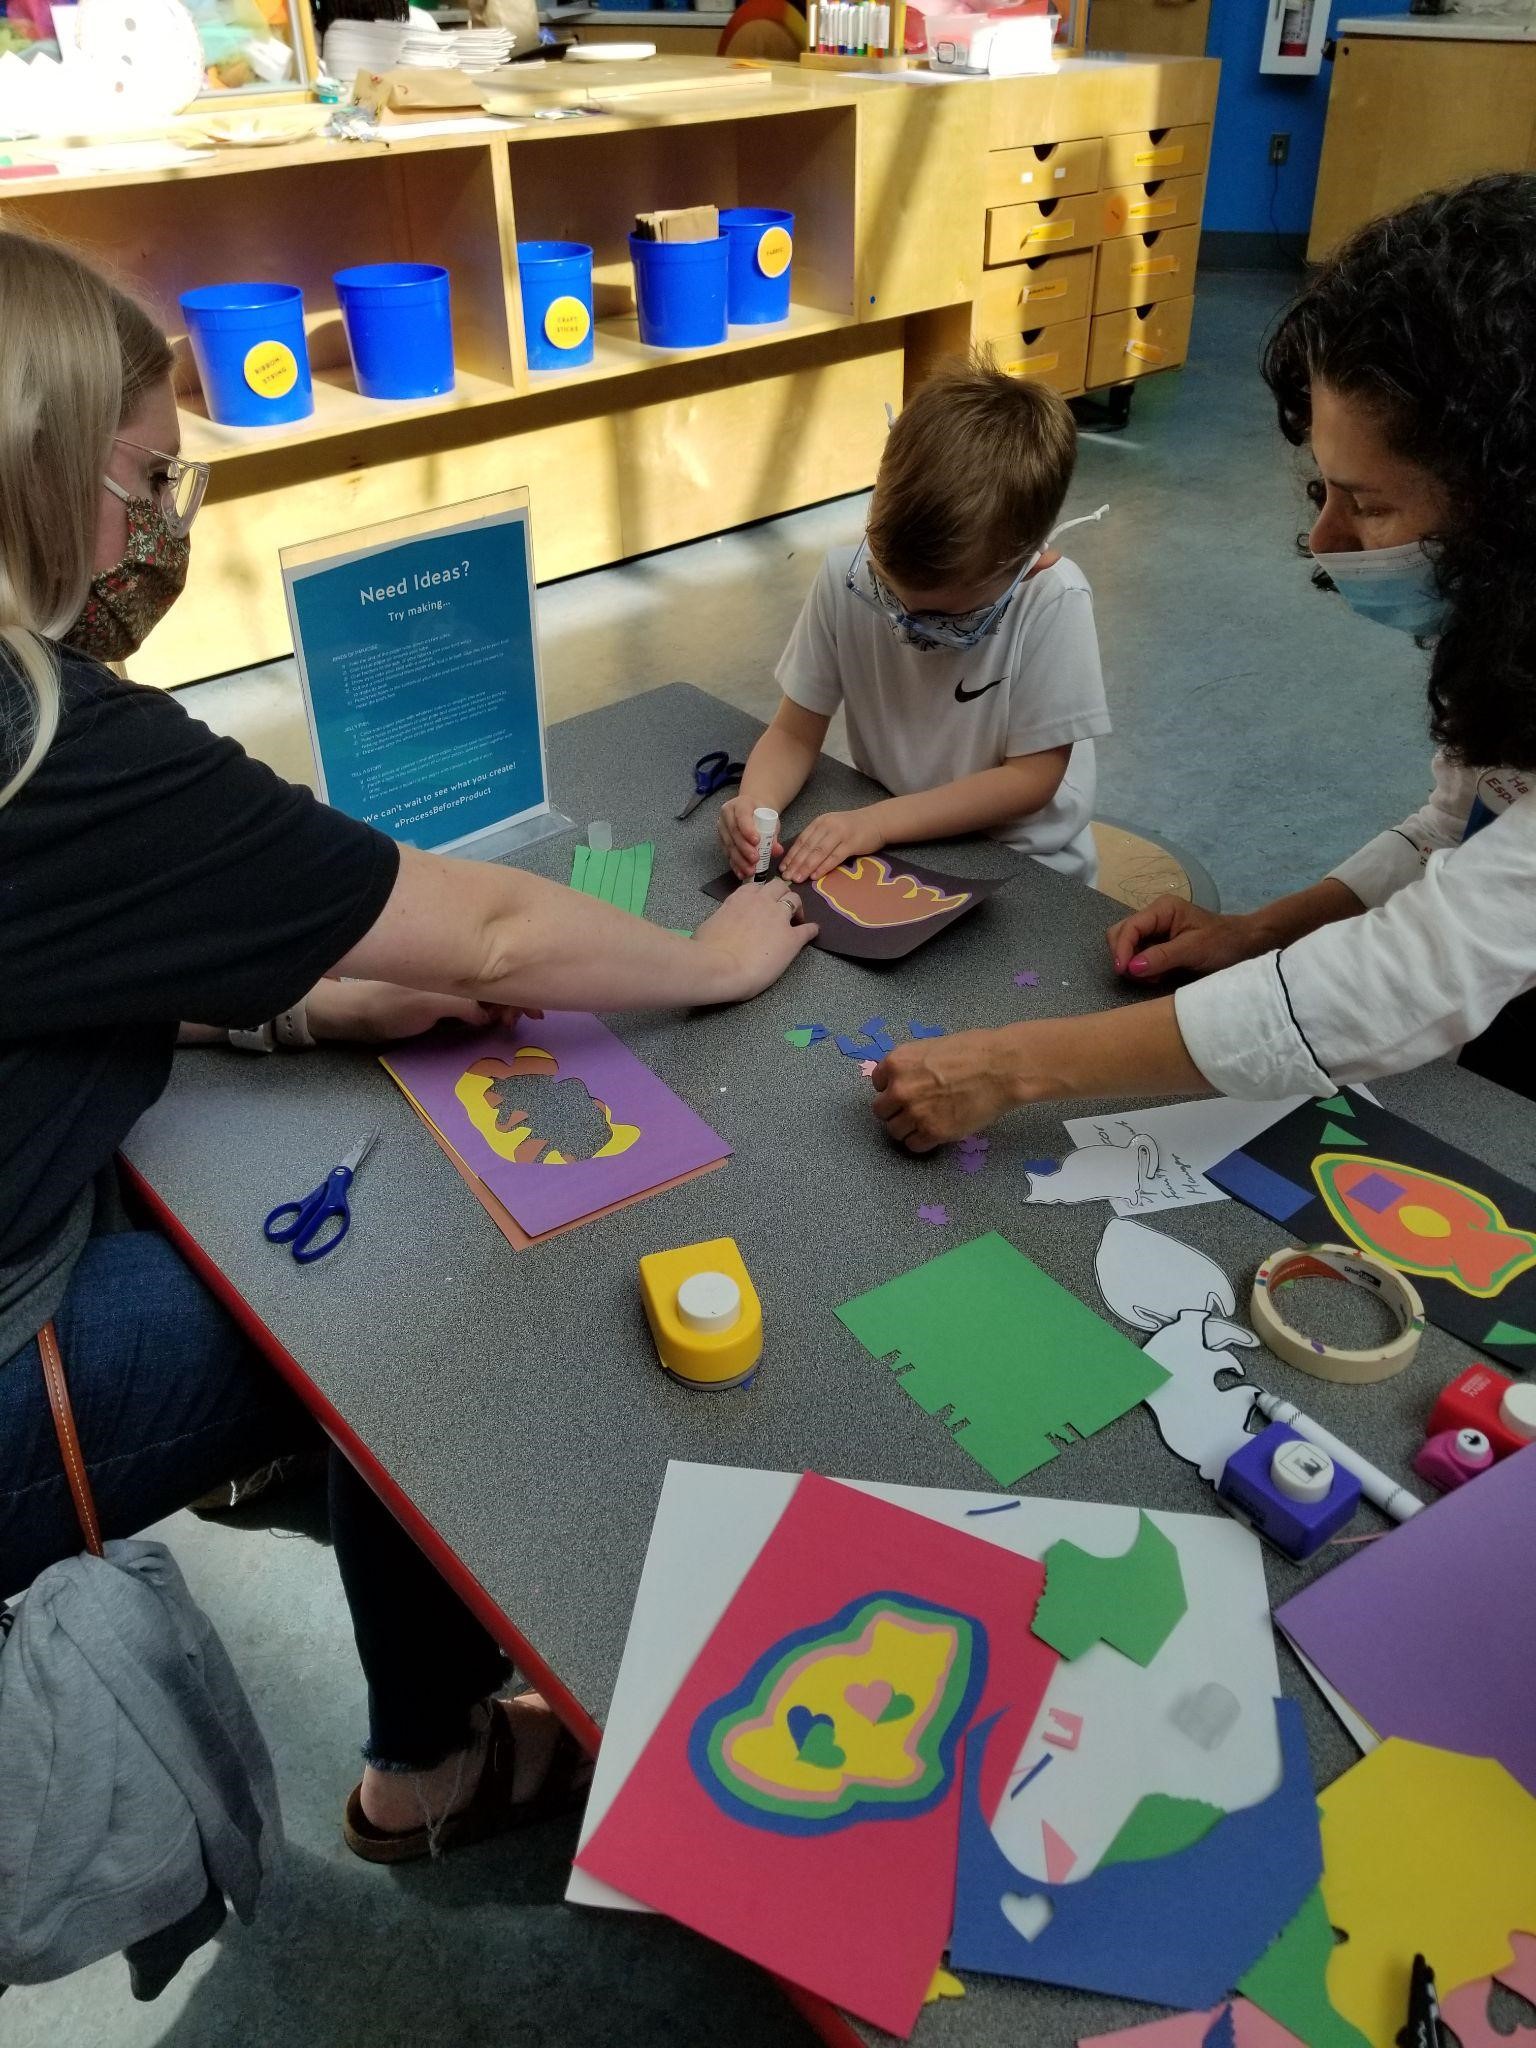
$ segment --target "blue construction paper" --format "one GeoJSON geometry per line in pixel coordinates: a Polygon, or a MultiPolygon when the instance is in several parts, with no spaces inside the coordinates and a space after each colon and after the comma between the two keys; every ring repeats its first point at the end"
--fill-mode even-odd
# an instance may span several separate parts
{"type": "Polygon", "coordinates": [[[932,1038],[945,1035],[944,1028],[926,1025],[917,1020],[909,1020],[909,1035],[914,1040],[932,1038]]]}
{"type": "Polygon", "coordinates": [[[1285,1221],[1315,1199],[1315,1191],[1303,1189],[1239,1149],[1206,1170],[1207,1177],[1219,1187],[1276,1221],[1285,1221]]]}
{"type": "Polygon", "coordinates": [[[1078,1882],[1044,1883],[1018,1870],[999,1847],[981,1805],[980,1790],[986,1744],[999,1716],[977,1725],[967,1738],[954,1926],[948,1966],[1043,1982],[1188,2010],[1210,2007],[1223,1998],[1287,1925],[1322,1875],[1322,1859],[1317,1808],[1300,1709],[1284,1697],[1275,1703],[1282,1758],[1282,1782],[1266,1800],[1226,1816],[1197,1841],[1168,1857],[1103,1865],[1078,1882]],[[1051,1919],[1033,1941],[1026,1940],[1004,1915],[1000,1901],[1042,1895],[1052,1904],[1051,1919]]]}

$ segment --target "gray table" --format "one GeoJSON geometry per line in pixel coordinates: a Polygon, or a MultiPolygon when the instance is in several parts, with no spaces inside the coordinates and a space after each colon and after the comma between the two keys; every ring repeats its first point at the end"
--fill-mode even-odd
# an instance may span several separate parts
{"type": "MultiPolygon", "coordinates": [[[[872,1014],[963,1029],[1129,1001],[1108,972],[1102,933],[1118,906],[986,841],[920,851],[966,875],[1019,870],[1013,884],[904,964],[878,970],[809,950],[777,987],[744,1009],[616,1019],[625,1041],[736,1147],[725,1169],[514,1256],[375,1061],[341,1050],[266,1060],[198,1051],[180,1056],[168,1093],[133,1133],[126,1155],[189,1242],[306,1378],[317,1410],[376,1461],[483,1595],[598,1724],[606,1711],[668,1457],[964,1488],[986,1483],[978,1468],[833,1318],[834,1306],[970,1236],[996,1228],[1095,1306],[1092,1261],[1107,1207],[1025,1208],[1021,1161],[1066,1149],[1059,1107],[1020,1112],[994,1131],[987,1171],[967,1179],[943,1158],[915,1160],[882,1140],[859,1069],[831,1044],[796,1051],[782,1034],[802,1021],[852,1031],[872,1014]],[[636,1286],[640,1255],[725,1233],[735,1235],[763,1298],[767,1349],[750,1390],[706,1395],[679,1387],[657,1369],[636,1286]],[[354,1230],[340,1252],[305,1271],[260,1237],[266,1208],[304,1189],[372,1123],[383,1132],[356,1190],[354,1230]],[[954,1225],[942,1234],[917,1219],[919,1204],[944,1201],[954,1225]],[[1014,972],[1038,970],[1038,990],[1015,989],[1014,972]]],[[[696,755],[718,745],[744,755],[758,723],[690,687],[675,685],[559,725],[549,734],[553,791],[571,817],[611,819],[617,844],[657,842],[649,915],[689,928],[708,910],[698,886],[719,870],[712,803],[674,824],[696,755]]],[[[1467,1360],[1463,1346],[1431,1327],[1413,1367],[1377,1389],[1333,1389],[1260,1354],[1259,1377],[1403,1478],[1433,1395],[1467,1360]]],[[[1211,1492],[1165,1448],[1141,1408],[1032,1476],[1039,1493],[1211,1513],[1211,1492]]],[[[930,2008],[921,2035],[930,2044],[1068,2043],[1144,2015],[1125,2003],[973,1977],[964,2000],[930,2008]]],[[[1382,1086],[1384,1102],[1534,1185],[1536,1110],[1477,1078],[1442,1065],[1382,1086]]],[[[1154,1226],[1213,1255],[1245,1296],[1254,1268],[1286,1235],[1235,1201],[1159,1215],[1154,1226]]],[[[1284,1684],[1303,1706],[1319,1783],[1348,1767],[1354,1748],[1283,1647],[1284,1684]]],[[[788,821],[869,799],[864,779],[828,760],[788,821]]],[[[527,865],[565,879],[572,839],[537,847],[527,865]]],[[[1273,1554],[1265,1563],[1277,1603],[1303,1575],[1273,1554]]],[[[824,2021],[832,2039],[884,2038],[824,2021]]]]}

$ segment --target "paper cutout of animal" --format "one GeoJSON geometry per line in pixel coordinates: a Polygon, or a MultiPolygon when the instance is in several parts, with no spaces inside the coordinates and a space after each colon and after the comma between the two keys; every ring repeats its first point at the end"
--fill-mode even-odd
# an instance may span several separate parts
{"type": "Polygon", "coordinates": [[[1234,1321],[1235,1295],[1229,1278],[1205,1254],[1130,1219],[1116,1218],[1107,1225],[1095,1259],[1096,1281],[1106,1304],[1119,1319],[1151,1333],[1142,1348],[1170,1377],[1146,1398],[1167,1448],[1197,1466],[1208,1483],[1219,1478],[1228,1457],[1244,1441],[1253,1395],[1233,1350],[1259,1347],[1259,1337],[1234,1321]],[[1240,1382],[1225,1389],[1217,1385],[1217,1374],[1237,1373],[1240,1382]]]}
{"type": "Polygon", "coordinates": [[[608,1105],[588,1092],[578,1076],[558,1081],[558,1062],[541,1047],[518,1047],[511,1062],[491,1056],[474,1062],[455,1085],[455,1093],[478,1134],[500,1156],[520,1165],[559,1165],[578,1163],[571,1153],[561,1151],[535,1129],[524,1101],[537,1099],[537,1084],[548,1080],[560,1086],[581,1088],[602,1119],[607,1138],[584,1157],[592,1159],[615,1158],[632,1147],[642,1135],[639,1127],[615,1122],[608,1105]]]}
{"type": "Polygon", "coordinates": [[[860,855],[829,872],[811,886],[838,913],[864,928],[907,926],[961,909],[970,899],[970,890],[948,894],[909,875],[877,855],[860,855]]]}
{"type": "Polygon", "coordinates": [[[1478,1298],[1492,1298],[1536,1263],[1536,1235],[1509,1227],[1495,1202],[1454,1180],[1356,1152],[1319,1153],[1311,1168],[1322,1199],[1341,1228],[1360,1247],[1415,1275],[1442,1279],[1478,1298]]]}
{"type": "Polygon", "coordinates": [[[1100,1129],[1100,1144],[1082,1147],[1066,1155],[1051,1172],[1026,1169],[1029,1186],[1026,1200],[1032,1203],[1057,1204],[1120,1199],[1135,1203],[1147,1198],[1150,1183],[1158,1177],[1161,1164],[1159,1149],[1151,1135],[1134,1133],[1121,1143],[1100,1129]]]}

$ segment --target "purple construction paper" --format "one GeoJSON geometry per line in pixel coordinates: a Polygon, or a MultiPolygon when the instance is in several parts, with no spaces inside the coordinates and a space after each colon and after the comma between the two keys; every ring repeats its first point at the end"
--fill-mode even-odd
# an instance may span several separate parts
{"type": "Polygon", "coordinates": [[[1379,1172],[1374,1172],[1355,1184],[1351,1190],[1351,1199],[1363,1204],[1376,1213],[1384,1213],[1402,1194],[1402,1186],[1379,1172]]]}
{"type": "Polygon", "coordinates": [[[1282,1783],[1266,1800],[1226,1816],[1187,1848],[1153,1860],[1103,1864],[1078,1882],[1046,1883],[1019,1872],[999,1847],[980,1802],[981,1773],[988,1739],[998,1716],[976,1726],[967,1737],[955,1914],[948,1965],[1188,2009],[1215,2005],[1273,1942],[1321,1877],[1322,1858],[1316,1801],[1300,1709],[1284,1697],[1275,1702],[1282,1757],[1282,1783]],[[1047,1898],[1052,1916],[1033,1940],[1026,1939],[1005,1916],[1001,1902],[1007,1896],[1047,1898]]]}
{"type": "Polygon", "coordinates": [[[1536,1686],[1533,1682],[1536,1608],[1536,1446],[1526,1446],[1351,1556],[1283,1605],[1274,1618],[1376,1733],[1498,1760],[1536,1796],[1536,1686]]]}
{"type": "Polygon", "coordinates": [[[1224,1190],[1276,1221],[1285,1221],[1314,1199],[1314,1193],[1298,1186],[1240,1149],[1206,1170],[1209,1179],[1224,1190]]]}
{"type": "Polygon", "coordinates": [[[526,1234],[536,1237],[729,1156],[732,1149],[597,1019],[586,1013],[548,1011],[542,1020],[526,1018],[470,1036],[441,1034],[392,1049],[383,1062],[465,1164],[499,1200],[526,1234]],[[510,1062],[518,1048],[540,1048],[556,1061],[558,1077],[528,1082],[530,1120],[536,1129],[539,1091],[576,1080],[606,1107],[614,1124],[638,1125],[642,1136],[620,1155],[561,1164],[520,1164],[497,1153],[476,1128],[454,1090],[459,1079],[478,1061],[491,1058],[510,1062]]]}

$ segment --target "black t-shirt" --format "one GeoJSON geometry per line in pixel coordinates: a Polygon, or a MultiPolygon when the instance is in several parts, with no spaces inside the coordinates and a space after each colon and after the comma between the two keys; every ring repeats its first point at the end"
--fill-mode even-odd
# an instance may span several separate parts
{"type": "MultiPolygon", "coordinates": [[[[167,693],[122,682],[95,663],[61,649],[63,706],[58,734],[34,776],[0,813],[0,1361],[54,1312],[77,1245],[72,1243],[92,1180],[167,1082],[177,1025],[184,1020],[224,1027],[255,1026],[295,1004],[374,924],[396,881],[399,853],[393,840],[322,805],[186,714],[167,693]],[[18,1337],[17,1314],[47,1300],[18,1337]]],[[[0,729],[14,733],[28,702],[16,675],[0,663],[0,729]]]]}

